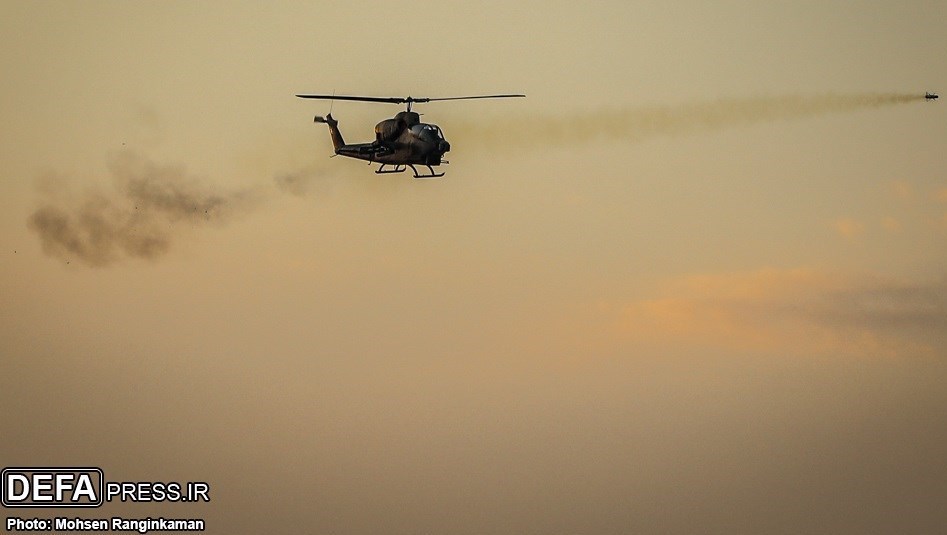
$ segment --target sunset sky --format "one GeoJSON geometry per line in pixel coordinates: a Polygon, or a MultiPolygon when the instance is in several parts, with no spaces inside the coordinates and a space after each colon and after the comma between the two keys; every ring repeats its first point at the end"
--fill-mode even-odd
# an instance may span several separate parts
{"type": "Polygon", "coordinates": [[[943,48],[947,3],[931,1],[623,2],[27,2],[0,2],[2,130],[0,144],[0,462],[4,466],[100,466],[109,481],[209,481],[211,504],[109,504],[78,516],[200,517],[213,533],[931,533],[947,524],[947,102],[923,100],[924,91],[947,91],[947,57],[943,48]],[[327,129],[311,119],[331,110],[348,142],[371,141],[375,123],[401,110],[395,105],[301,100],[295,93],[431,97],[524,92],[528,98],[418,104],[423,120],[440,125],[452,147],[440,181],[374,173],[364,162],[334,157],[327,129]]]}

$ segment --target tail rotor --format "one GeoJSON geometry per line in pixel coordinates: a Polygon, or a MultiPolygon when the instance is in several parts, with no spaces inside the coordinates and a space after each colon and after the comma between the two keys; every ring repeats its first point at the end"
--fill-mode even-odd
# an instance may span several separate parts
{"type": "Polygon", "coordinates": [[[326,117],[316,115],[314,118],[315,123],[327,124],[331,126],[336,126],[339,122],[332,117],[330,112],[326,117]]]}

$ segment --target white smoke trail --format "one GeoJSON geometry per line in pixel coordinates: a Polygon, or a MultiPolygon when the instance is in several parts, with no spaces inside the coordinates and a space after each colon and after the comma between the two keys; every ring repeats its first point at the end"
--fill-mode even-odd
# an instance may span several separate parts
{"type": "Polygon", "coordinates": [[[469,146],[483,145],[525,149],[588,142],[596,140],[619,140],[629,142],[638,142],[661,136],[675,136],[768,122],[795,119],[884,107],[925,100],[923,95],[895,93],[759,97],[755,98],[726,99],[673,106],[656,106],[608,109],[577,115],[507,117],[499,120],[452,125],[450,133],[469,146]]]}

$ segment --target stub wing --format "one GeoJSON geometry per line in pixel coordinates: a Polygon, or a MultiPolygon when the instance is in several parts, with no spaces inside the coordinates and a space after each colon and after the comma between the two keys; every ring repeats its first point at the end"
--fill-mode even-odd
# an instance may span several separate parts
{"type": "Polygon", "coordinates": [[[383,159],[393,153],[393,150],[389,147],[375,143],[361,143],[357,144],[348,144],[337,147],[335,152],[340,155],[370,161],[377,161],[383,159]]]}

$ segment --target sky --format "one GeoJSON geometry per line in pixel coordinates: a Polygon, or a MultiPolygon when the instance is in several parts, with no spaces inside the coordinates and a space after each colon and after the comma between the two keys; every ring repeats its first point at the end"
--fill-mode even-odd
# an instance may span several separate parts
{"type": "Polygon", "coordinates": [[[393,5],[352,2],[0,2],[0,115],[0,421],[2,466],[97,466],[116,481],[207,481],[210,504],[112,503],[76,516],[205,518],[212,533],[929,533],[947,522],[947,412],[947,126],[943,102],[925,102],[923,92],[947,90],[947,63],[940,49],[947,4],[912,0],[904,2],[410,2],[393,5]],[[311,118],[331,111],[349,142],[371,141],[375,123],[401,110],[394,105],[297,100],[295,93],[433,97],[524,92],[527,98],[417,104],[422,120],[439,124],[452,147],[441,180],[412,180],[410,175],[377,175],[363,162],[334,157],[327,130],[311,118]]]}

